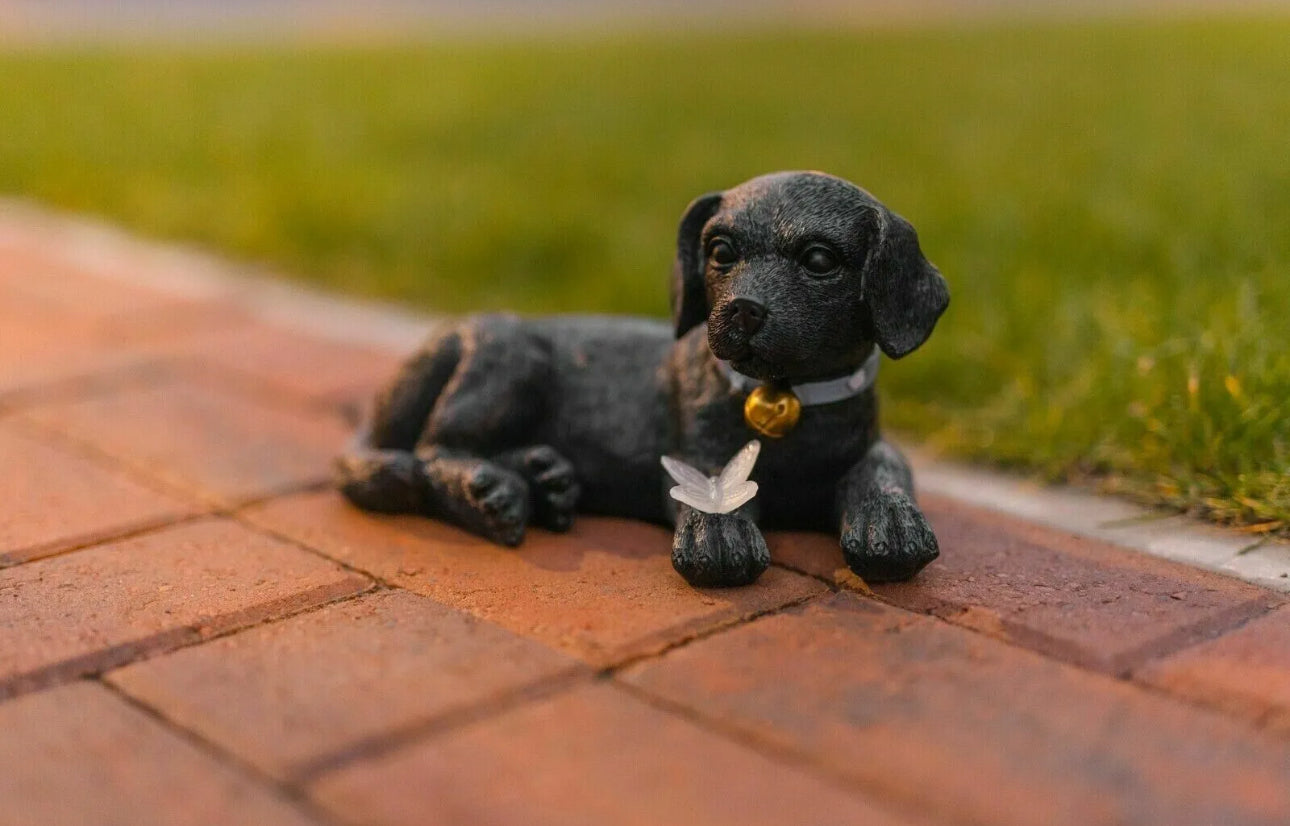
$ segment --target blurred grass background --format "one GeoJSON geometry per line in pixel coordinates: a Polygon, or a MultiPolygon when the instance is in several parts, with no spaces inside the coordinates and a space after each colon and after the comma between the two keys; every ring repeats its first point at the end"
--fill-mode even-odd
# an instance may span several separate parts
{"type": "Polygon", "coordinates": [[[1290,17],[1164,21],[1039,22],[919,29],[611,35],[351,46],[41,47],[0,54],[0,190],[119,221],[151,235],[194,241],[328,287],[454,312],[494,308],[665,314],[674,224],[690,197],[773,169],[816,168],[855,180],[911,220],[954,291],[951,307],[928,346],[884,371],[884,422],[945,453],[1036,470],[1052,478],[1095,478],[1111,489],[1263,531],[1285,531],[1290,518],[1290,17]]]}

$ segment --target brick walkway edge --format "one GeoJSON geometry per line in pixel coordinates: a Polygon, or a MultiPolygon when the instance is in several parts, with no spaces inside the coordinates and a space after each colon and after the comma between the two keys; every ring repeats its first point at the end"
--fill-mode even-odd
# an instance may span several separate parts
{"type": "Polygon", "coordinates": [[[788,824],[1290,824],[1290,604],[1276,591],[936,494],[922,497],[942,544],[943,558],[912,583],[869,589],[848,573],[828,536],[772,534],[774,565],[755,587],[721,591],[692,590],[669,567],[670,532],[656,526],[585,517],[564,537],[535,530],[521,550],[495,548],[438,522],[357,513],[326,488],[329,460],[347,436],[356,411],[411,343],[411,325],[391,319],[384,347],[347,337],[345,313],[296,313],[217,279],[167,278],[192,260],[0,210],[0,741],[0,824],[788,824]]]}

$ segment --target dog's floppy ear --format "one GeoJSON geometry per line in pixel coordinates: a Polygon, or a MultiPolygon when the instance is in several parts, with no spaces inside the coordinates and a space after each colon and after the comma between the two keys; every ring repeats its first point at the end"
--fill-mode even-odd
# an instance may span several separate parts
{"type": "Polygon", "coordinates": [[[914,229],[904,218],[881,207],[878,211],[878,242],[865,270],[863,285],[864,298],[870,312],[877,343],[884,353],[894,359],[910,353],[926,341],[949,302],[948,285],[938,270],[923,255],[914,229]]]}
{"type": "Polygon", "coordinates": [[[696,198],[687,208],[680,223],[678,231],[676,255],[673,267],[671,290],[671,306],[676,338],[680,338],[688,331],[706,320],[708,313],[704,269],[704,255],[700,245],[700,237],[703,227],[719,208],[723,193],[711,192],[696,198]]]}

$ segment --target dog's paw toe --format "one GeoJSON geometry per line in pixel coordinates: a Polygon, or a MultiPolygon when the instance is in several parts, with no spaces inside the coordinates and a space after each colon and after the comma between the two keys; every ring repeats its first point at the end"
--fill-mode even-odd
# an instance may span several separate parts
{"type": "Polygon", "coordinates": [[[524,481],[516,475],[495,466],[482,465],[472,470],[466,480],[466,486],[479,521],[478,528],[480,533],[492,540],[510,546],[518,545],[522,541],[528,517],[528,488],[524,481]]]}
{"type": "Polygon", "coordinates": [[[533,491],[534,498],[535,520],[549,530],[560,532],[571,529],[577,504],[581,491],[573,465],[553,448],[543,445],[530,448],[524,456],[523,465],[533,491]]]}
{"type": "Polygon", "coordinates": [[[472,499],[480,501],[502,483],[503,475],[499,469],[490,465],[481,464],[471,469],[465,480],[467,490],[472,499]]]}
{"type": "Polygon", "coordinates": [[[862,504],[858,518],[843,530],[841,543],[846,561],[851,570],[868,582],[892,582],[908,580],[939,555],[938,542],[924,516],[909,495],[899,490],[877,491],[862,504]]]}
{"type": "Polygon", "coordinates": [[[524,469],[530,476],[534,477],[546,471],[568,464],[567,460],[557,451],[549,445],[534,445],[523,450],[521,462],[524,469]]]}

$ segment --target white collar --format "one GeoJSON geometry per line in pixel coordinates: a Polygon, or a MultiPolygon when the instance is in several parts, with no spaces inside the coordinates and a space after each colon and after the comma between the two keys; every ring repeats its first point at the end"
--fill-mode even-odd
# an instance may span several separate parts
{"type": "MultiPolygon", "coordinates": [[[[837,402],[859,395],[873,386],[877,376],[880,351],[876,346],[872,353],[853,374],[833,379],[791,385],[792,392],[804,406],[821,405],[837,402]]],[[[764,383],[738,372],[727,361],[718,359],[717,363],[736,391],[746,392],[764,383]]]]}

